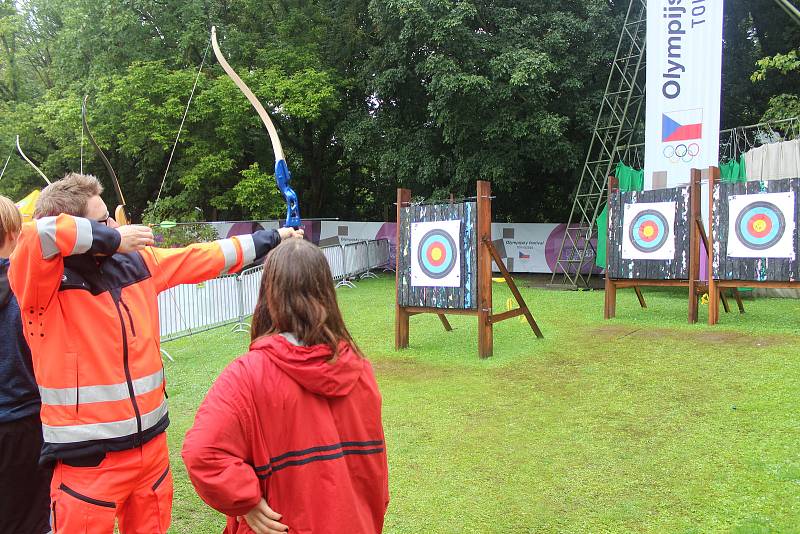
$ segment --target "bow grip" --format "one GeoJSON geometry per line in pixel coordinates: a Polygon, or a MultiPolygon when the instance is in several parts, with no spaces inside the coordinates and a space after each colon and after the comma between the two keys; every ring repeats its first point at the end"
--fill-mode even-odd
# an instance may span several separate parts
{"type": "Polygon", "coordinates": [[[275,173],[277,185],[287,205],[287,212],[286,219],[283,226],[298,229],[301,223],[298,198],[295,192],[290,185],[291,174],[284,159],[276,161],[275,169],[275,173]]]}

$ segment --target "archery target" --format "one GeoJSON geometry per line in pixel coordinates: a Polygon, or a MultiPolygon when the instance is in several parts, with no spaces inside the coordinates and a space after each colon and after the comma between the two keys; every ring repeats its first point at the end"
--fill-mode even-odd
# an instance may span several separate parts
{"type": "Polygon", "coordinates": [[[729,196],[729,227],[727,253],[728,257],[761,258],[794,258],[794,235],[795,231],[794,208],[794,191],[784,193],[776,193],[729,196]]]}
{"type": "Polygon", "coordinates": [[[424,222],[411,224],[411,286],[440,287],[461,287],[461,272],[459,243],[461,220],[449,221],[424,222]]]}
{"type": "Polygon", "coordinates": [[[672,260],[675,254],[675,242],[674,227],[676,202],[662,202],[660,203],[646,203],[628,204],[624,205],[622,258],[629,259],[672,260]]]}
{"type": "Polygon", "coordinates": [[[660,213],[654,210],[646,210],[639,213],[631,223],[629,229],[629,238],[633,247],[642,252],[648,253],[656,251],[666,244],[669,236],[670,232],[666,218],[660,213]]]}

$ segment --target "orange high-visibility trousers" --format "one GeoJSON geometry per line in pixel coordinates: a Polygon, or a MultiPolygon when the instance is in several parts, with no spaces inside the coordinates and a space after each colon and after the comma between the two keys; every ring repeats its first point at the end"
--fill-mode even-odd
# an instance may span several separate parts
{"type": "Polygon", "coordinates": [[[173,490],[172,474],[169,469],[169,459],[165,432],[141,447],[122,451],[109,452],[96,467],[74,467],[59,461],[55,468],[51,485],[51,525],[55,534],[112,534],[117,517],[121,534],[165,534],[170,524],[173,490]]]}

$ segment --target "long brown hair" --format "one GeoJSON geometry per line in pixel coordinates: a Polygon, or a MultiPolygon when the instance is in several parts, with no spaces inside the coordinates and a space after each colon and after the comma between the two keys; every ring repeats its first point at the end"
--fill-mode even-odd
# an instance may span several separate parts
{"type": "Polygon", "coordinates": [[[334,361],[338,354],[338,346],[341,341],[348,342],[358,354],[362,355],[345,325],[338,305],[330,269],[326,259],[318,247],[303,239],[291,239],[282,243],[268,254],[265,262],[258,300],[252,320],[251,342],[264,336],[286,332],[293,333],[297,339],[307,345],[326,344],[332,349],[334,361]]]}

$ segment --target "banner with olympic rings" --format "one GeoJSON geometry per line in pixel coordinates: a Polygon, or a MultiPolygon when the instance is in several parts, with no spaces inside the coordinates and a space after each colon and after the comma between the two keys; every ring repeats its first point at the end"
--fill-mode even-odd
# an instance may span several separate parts
{"type": "Polygon", "coordinates": [[[440,287],[461,287],[460,239],[461,221],[457,220],[445,221],[411,223],[411,286],[440,287]]]}
{"type": "Polygon", "coordinates": [[[795,258],[794,243],[796,221],[794,217],[795,199],[795,192],[784,192],[747,195],[734,195],[729,197],[729,210],[727,250],[727,257],[752,258],[795,258]]]}
{"type": "Polygon", "coordinates": [[[718,164],[721,87],[723,0],[647,0],[645,159],[644,186],[646,190],[673,187],[689,182],[691,168],[703,168],[718,164]]]}
{"type": "Polygon", "coordinates": [[[647,203],[625,204],[623,218],[623,241],[621,255],[622,259],[643,260],[673,260],[675,255],[675,222],[676,202],[655,202],[647,203]]]}

